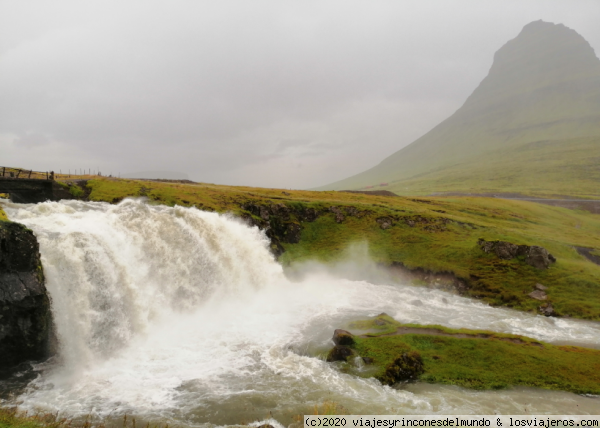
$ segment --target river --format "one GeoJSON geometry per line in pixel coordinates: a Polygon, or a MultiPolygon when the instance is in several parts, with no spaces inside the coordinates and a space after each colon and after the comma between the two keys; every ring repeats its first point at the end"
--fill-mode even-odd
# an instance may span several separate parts
{"type": "Polygon", "coordinates": [[[600,346],[600,323],[545,317],[498,308],[442,291],[399,284],[342,279],[323,268],[306,273],[302,280],[290,281],[268,250],[269,241],[263,233],[233,217],[190,208],[157,206],[133,199],[114,204],[74,201],[50,202],[32,205],[1,202],[10,219],[31,227],[38,239],[52,305],[59,346],[57,356],[21,376],[23,383],[13,380],[0,388],[14,388],[12,395],[5,392],[2,405],[19,405],[22,410],[57,412],[65,417],[121,418],[124,413],[141,421],[167,422],[182,426],[231,425],[265,420],[277,426],[287,426],[295,415],[303,414],[330,400],[357,414],[594,414],[600,407],[600,398],[528,388],[514,388],[497,391],[476,391],[450,386],[413,383],[390,388],[372,379],[362,379],[343,373],[314,355],[329,348],[333,330],[347,322],[384,312],[403,322],[474,328],[524,335],[552,343],[568,343],[591,347],[600,346]]]}

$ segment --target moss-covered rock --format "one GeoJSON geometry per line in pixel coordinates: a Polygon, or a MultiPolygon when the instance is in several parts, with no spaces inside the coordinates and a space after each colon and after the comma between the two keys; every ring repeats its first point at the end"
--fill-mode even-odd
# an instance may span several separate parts
{"type": "Polygon", "coordinates": [[[419,376],[424,373],[423,361],[420,354],[416,351],[409,351],[411,352],[404,353],[394,360],[385,368],[385,372],[377,378],[384,384],[391,385],[399,382],[418,379],[419,376]]]}

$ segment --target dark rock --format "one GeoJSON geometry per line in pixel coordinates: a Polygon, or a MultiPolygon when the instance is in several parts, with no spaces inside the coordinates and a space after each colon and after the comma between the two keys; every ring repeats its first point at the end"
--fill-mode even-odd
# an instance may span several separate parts
{"type": "Polygon", "coordinates": [[[381,218],[377,218],[376,221],[380,226],[381,229],[387,229],[393,226],[393,222],[391,218],[387,217],[379,217],[381,218]]]}
{"type": "Polygon", "coordinates": [[[272,425],[268,424],[263,424],[257,427],[258,428],[275,428],[272,425]]]}
{"type": "Polygon", "coordinates": [[[547,269],[551,263],[555,263],[556,259],[545,249],[541,247],[537,246],[531,246],[528,253],[526,258],[526,262],[530,265],[539,269],[547,269]]]}
{"type": "Polygon", "coordinates": [[[268,221],[270,217],[269,211],[267,207],[261,205],[259,209],[260,216],[263,220],[268,221]]]}
{"type": "Polygon", "coordinates": [[[348,358],[354,355],[354,351],[347,346],[341,345],[335,345],[327,355],[327,362],[342,361],[347,361],[348,358]]]}
{"type": "Polygon", "coordinates": [[[283,221],[289,221],[290,219],[290,209],[286,206],[283,204],[272,204],[270,208],[270,210],[273,215],[277,215],[280,216],[283,221]]]}
{"type": "Polygon", "coordinates": [[[517,253],[519,249],[517,245],[502,241],[498,241],[495,247],[495,252],[498,258],[509,260],[517,256],[517,253]]]}
{"type": "Polygon", "coordinates": [[[318,213],[316,209],[312,208],[307,208],[304,212],[304,219],[307,221],[311,222],[317,219],[318,215],[318,213]]]}
{"type": "Polygon", "coordinates": [[[32,231],[17,223],[0,222],[0,369],[6,369],[29,360],[38,360],[47,356],[51,321],[50,302],[44,282],[44,277],[40,259],[38,243],[32,231]]]}
{"type": "Polygon", "coordinates": [[[339,329],[335,329],[333,337],[333,341],[335,345],[341,345],[350,346],[354,344],[353,334],[345,330],[339,329]]]}
{"type": "Polygon", "coordinates": [[[348,206],[350,207],[346,207],[345,210],[348,216],[357,216],[358,212],[359,212],[357,208],[353,206],[348,206]]]}
{"type": "Polygon", "coordinates": [[[297,221],[293,221],[292,216],[295,216],[299,220],[306,218],[314,220],[318,215],[317,211],[312,208],[305,210],[303,208],[295,209],[282,203],[278,204],[264,205],[248,202],[241,205],[241,208],[253,214],[243,213],[242,216],[249,224],[256,226],[260,229],[264,230],[271,243],[270,248],[275,257],[279,257],[285,250],[281,242],[294,244],[299,242],[301,237],[302,227],[297,221]]]}
{"type": "Polygon", "coordinates": [[[392,385],[398,382],[418,379],[417,378],[424,372],[423,362],[419,352],[413,351],[403,354],[386,367],[385,373],[378,378],[384,385],[392,385]]]}
{"type": "Polygon", "coordinates": [[[518,257],[524,257],[527,264],[539,269],[546,269],[553,263],[557,260],[542,247],[536,246],[518,245],[503,241],[486,241],[483,239],[479,239],[478,244],[483,251],[487,253],[494,253],[497,257],[505,260],[509,260],[518,257]]]}
{"type": "Polygon", "coordinates": [[[345,219],[345,217],[340,208],[335,206],[333,206],[328,209],[335,214],[335,221],[338,223],[342,223],[345,219]]]}
{"type": "Polygon", "coordinates": [[[294,244],[300,242],[301,230],[302,230],[300,225],[296,223],[288,223],[287,225],[287,229],[285,233],[286,242],[294,244]]]}
{"type": "Polygon", "coordinates": [[[373,358],[369,357],[362,357],[363,363],[367,365],[370,365],[374,363],[374,362],[373,358]]]}
{"type": "Polygon", "coordinates": [[[541,290],[534,290],[534,291],[528,294],[528,296],[537,300],[546,300],[547,298],[547,296],[545,292],[541,290]]]}
{"type": "Polygon", "coordinates": [[[538,309],[542,315],[549,316],[555,316],[557,315],[551,303],[546,303],[542,305],[541,305],[538,309]]]}

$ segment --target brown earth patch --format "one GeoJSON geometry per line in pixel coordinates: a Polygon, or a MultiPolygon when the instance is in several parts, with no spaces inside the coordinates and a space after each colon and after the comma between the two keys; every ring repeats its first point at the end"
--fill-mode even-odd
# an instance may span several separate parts
{"type": "Polygon", "coordinates": [[[592,254],[590,252],[595,250],[591,248],[581,247],[576,247],[578,246],[574,247],[579,254],[585,257],[592,262],[598,265],[600,265],[600,256],[592,254]]]}

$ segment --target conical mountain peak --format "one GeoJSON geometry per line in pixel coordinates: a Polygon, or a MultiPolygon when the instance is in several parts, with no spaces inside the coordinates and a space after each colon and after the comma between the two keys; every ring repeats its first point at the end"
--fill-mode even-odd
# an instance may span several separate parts
{"type": "Polygon", "coordinates": [[[567,90],[585,90],[588,85],[598,83],[597,78],[600,73],[600,62],[589,43],[575,31],[563,25],[540,21],[535,21],[526,25],[517,37],[509,41],[495,53],[493,64],[488,75],[469,98],[466,105],[474,101],[486,100],[491,102],[494,97],[501,96],[500,92],[517,93],[521,95],[546,87],[570,84],[567,90]]]}

